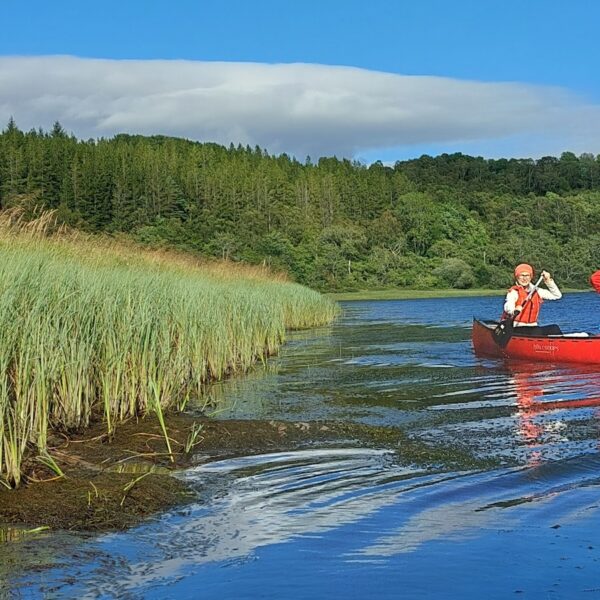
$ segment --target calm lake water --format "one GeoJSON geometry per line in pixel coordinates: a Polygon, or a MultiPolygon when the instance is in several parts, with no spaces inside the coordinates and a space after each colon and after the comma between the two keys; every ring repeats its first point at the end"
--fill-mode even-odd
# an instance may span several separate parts
{"type": "MultiPolygon", "coordinates": [[[[289,598],[600,598],[600,373],[598,367],[540,366],[474,358],[470,343],[471,316],[494,317],[499,313],[501,298],[481,298],[345,303],[343,316],[332,328],[293,334],[280,356],[243,379],[225,382],[212,390],[222,407],[216,418],[260,418],[298,420],[331,419],[397,427],[400,441],[394,447],[364,448],[351,441],[293,452],[244,457],[199,465],[179,474],[198,490],[198,501],[124,533],[88,537],[58,532],[0,546],[1,584],[17,598],[289,598]]],[[[561,301],[543,305],[543,323],[559,322],[566,331],[600,332],[600,295],[570,294],[561,301]]]]}

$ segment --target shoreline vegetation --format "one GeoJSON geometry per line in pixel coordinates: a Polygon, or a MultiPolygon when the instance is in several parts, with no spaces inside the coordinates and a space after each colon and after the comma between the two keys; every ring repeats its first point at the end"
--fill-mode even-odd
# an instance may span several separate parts
{"type": "Polygon", "coordinates": [[[506,290],[498,289],[493,290],[487,289],[470,289],[466,290],[446,289],[440,288],[423,290],[415,289],[394,289],[372,290],[362,290],[347,292],[337,292],[324,294],[335,301],[389,300],[404,300],[438,298],[467,297],[476,296],[501,296],[506,294],[506,290]]]}
{"type": "Polygon", "coordinates": [[[165,422],[165,413],[171,409],[182,410],[191,398],[201,398],[206,383],[245,371],[253,364],[275,353],[284,340],[286,330],[313,327],[333,321],[339,308],[331,299],[265,269],[220,263],[206,263],[172,252],[154,252],[106,238],[81,234],[57,227],[52,213],[45,213],[32,221],[24,221],[22,212],[13,209],[0,214],[0,484],[12,489],[27,481],[27,473],[42,465],[56,478],[64,475],[47,441],[56,433],[68,436],[86,429],[92,423],[102,421],[109,440],[122,421],[154,412],[160,425],[166,454],[173,459],[174,452],[165,422]]]}
{"type": "Polygon", "coordinates": [[[486,159],[458,153],[400,161],[391,166],[376,162],[369,165],[334,157],[299,160],[286,154],[272,155],[260,147],[224,146],[171,137],[118,134],[111,138],[78,139],[56,122],[48,132],[39,127],[23,132],[11,118],[0,135],[0,207],[24,206],[44,210],[55,209],[61,221],[82,231],[129,236],[143,246],[172,248],[190,253],[252,264],[266,264],[290,274],[294,281],[320,291],[373,289],[502,288],[511,282],[514,266],[523,262],[551,272],[562,287],[584,287],[600,261],[600,155],[563,153],[560,157],[509,159],[486,159]]]}
{"type": "MultiPolygon", "coordinates": [[[[350,301],[377,300],[405,300],[439,298],[468,297],[495,296],[502,297],[506,295],[507,288],[501,289],[470,289],[466,290],[446,289],[441,288],[424,290],[412,289],[395,289],[373,290],[363,290],[348,292],[325,293],[326,296],[337,302],[350,301]]],[[[561,288],[564,293],[585,293],[592,290],[586,289],[561,288]]]]}

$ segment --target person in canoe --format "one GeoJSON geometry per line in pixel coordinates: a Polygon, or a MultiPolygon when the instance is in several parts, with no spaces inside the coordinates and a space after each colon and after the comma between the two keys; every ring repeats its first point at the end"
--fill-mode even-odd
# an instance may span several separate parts
{"type": "MultiPolygon", "coordinates": [[[[548,271],[541,271],[541,278],[545,284],[545,288],[538,287],[527,301],[526,300],[534,286],[532,282],[533,274],[533,268],[528,264],[518,264],[514,271],[516,282],[508,291],[505,300],[502,319],[513,319],[513,326],[538,327],[538,317],[541,305],[544,300],[557,300],[562,297],[562,293],[548,271]]],[[[554,328],[558,326],[549,326],[544,328],[539,328],[537,332],[542,333],[539,329],[554,328]]],[[[551,334],[551,331],[544,331],[543,334],[551,334]]]]}
{"type": "Polygon", "coordinates": [[[600,293],[600,270],[599,270],[595,272],[590,276],[590,283],[595,290],[599,293],[600,293]]]}

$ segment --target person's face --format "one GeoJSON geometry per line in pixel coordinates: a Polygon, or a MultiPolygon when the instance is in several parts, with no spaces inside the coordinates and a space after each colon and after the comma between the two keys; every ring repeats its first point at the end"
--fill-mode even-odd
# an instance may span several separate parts
{"type": "Polygon", "coordinates": [[[531,278],[531,274],[528,272],[522,272],[517,274],[517,281],[521,286],[525,286],[530,283],[531,278]]]}

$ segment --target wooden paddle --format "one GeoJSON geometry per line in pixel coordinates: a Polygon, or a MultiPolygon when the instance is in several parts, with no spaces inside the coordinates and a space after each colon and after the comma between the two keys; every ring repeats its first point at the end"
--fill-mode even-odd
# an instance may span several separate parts
{"type": "MultiPolygon", "coordinates": [[[[496,342],[501,348],[505,348],[512,336],[514,331],[513,323],[515,319],[521,311],[516,311],[509,318],[502,320],[494,330],[494,338],[496,342]]],[[[539,287],[543,279],[543,275],[541,275],[537,282],[530,291],[521,306],[521,310],[525,306],[539,287]]]]}

